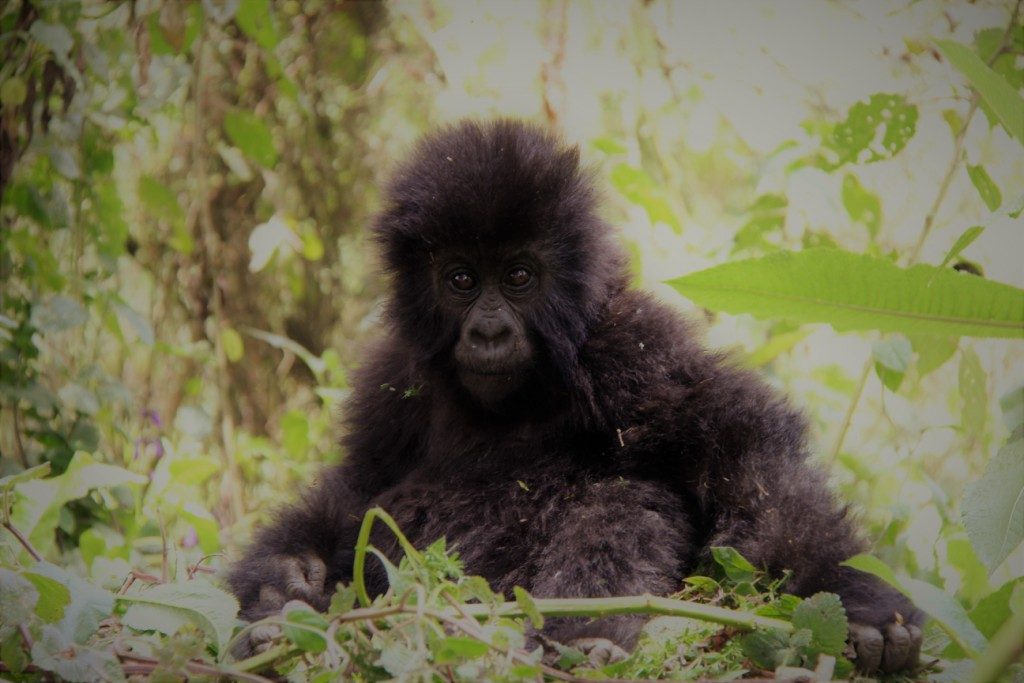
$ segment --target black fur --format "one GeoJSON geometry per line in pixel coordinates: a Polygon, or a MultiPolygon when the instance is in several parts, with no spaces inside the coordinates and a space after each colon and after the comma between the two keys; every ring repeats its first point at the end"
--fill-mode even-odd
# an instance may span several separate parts
{"type": "MultiPolygon", "coordinates": [[[[483,575],[503,593],[520,584],[537,596],[595,596],[672,592],[712,545],[728,545],[773,572],[794,571],[789,589],[802,596],[826,589],[841,594],[851,619],[881,629],[900,615],[907,623],[919,623],[921,614],[891,589],[838,563],[863,548],[844,509],[836,504],[821,472],[808,464],[804,419],[757,377],[704,350],[680,315],[645,294],[628,289],[625,259],[608,226],[597,216],[591,179],[580,168],[578,154],[541,129],[509,121],[457,124],[424,140],[390,185],[376,230],[393,283],[385,338],[357,375],[347,414],[346,459],[273,525],[261,531],[247,556],[233,568],[229,580],[247,618],[258,618],[278,605],[260,594],[267,585],[293,596],[278,558],[316,555],[327,565],[326,590],[350,578],[354,535],[366,508],[379,504],[391,513],[415,544],[422,546],[443,535],[460,552],[469,572],[483,575]],[[525,248],[542,265],[543,297],[519,312],[538,351],[523,381],[495,405],[483,405],[458,382],[451,354],[463,320],[444,304],[435,273],[437,259],[454,248],[484,257],[525,248]]],[[[642,620],[617,619],[594,622],[556,620],[548,630],[559,640],[599,635],[631,647],[642,620]]],[[[328,596],[313,590],[309,598],[324,608],[328,596]]],[[[386,589],[378,572],[373,589],[386,589]]]]}

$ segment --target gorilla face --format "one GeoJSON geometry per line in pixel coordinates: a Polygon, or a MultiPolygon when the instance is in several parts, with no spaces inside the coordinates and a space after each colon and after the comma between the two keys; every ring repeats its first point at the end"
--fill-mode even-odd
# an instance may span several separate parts
{"type": "Polygon", "coordinates": [[[452,254],[439,260],[436,271],[438,296],[447,314],[457,321],[458,330],[451,357],[460,384],[472,397],[485,406],[494,406],[523,385],[536,363],[538,343],[528,321],[534,305],[542,295],[543,289],[540,269],[535,259],[528,254],[520,252],[505,254],[496,252],[483,255],[452,254]]]}

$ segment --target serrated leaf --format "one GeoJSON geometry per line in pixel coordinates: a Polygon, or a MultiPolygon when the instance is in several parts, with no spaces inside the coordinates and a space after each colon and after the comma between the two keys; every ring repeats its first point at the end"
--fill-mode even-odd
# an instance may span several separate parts
{"type": "Polygon", "coordinates": [[[267,125],[256,115],[250,112],[239,110],[233,110],[226,114],[224,120],[224,129],[232,143],[240,149],[250,158],[266,168],[272,168],[277,162],[277,153],[273,143],[273,137],[267,125]]]}
{"type": "Polygon", "coordinates": [[[816,248],[795,252],[779,252],[763,257],[727,263],[667,282],[702,307],[733,313],[749,313],[761,318],[783,318],[802,323],[824,322],[841,331],[873,329],[894,332],[958,336],[1024,337],[1024,290],[975,276],[924,264],[901,268],[884,259],[827,248],[816,248]]]}
{"type": "Polygon", "coordinates": [[[489,648],[488,644],[476,639],[465,637],[452,636],[445,638],[438,643],[433,653],[433,659],[436,664],[450,664],[478,658],[486,654],[489,648]]]}
{"type": "Polygon", "coordinates": [[[851,219],[865,225],[872,237],[876,237],[880,229],[882,216],[880,200],[876,194],[863,187],[856,176],[848,173],[844,175],[841,194],[844,207],[851,219]]]}
{"type": "Polygon", "coordinates": [[[59,621],[48,627],[55,629],[65,641],[86,644],[94,634],[100,622],[111,615],[114,604],[113,594],[83,579],[67,570],[47,562],[39,562],[31,567],[31,573],[53,580],[68,590],[71,600],[65,605],[59,621]]]}
{"type": "Polygon", "coordinates": [[[918,114],[917,106],[907,104],[903,95],[876,93],[866,102],[857,102],[849,110],[846,119],[834,127],[830,145],[838,155],[838,164],[853,163],[867,163],[891,158],[901,150],[915,133],[918,114]],[[880,128],[882,133],[879,145],[878,141],[880,128]]]}
{"type": "Polygon", "coordinates": [[[822,592],[814,595],[800,603],[794,610],[792,621],[794,628],[811,630],[812,638],[808,646],[816,652],[836,656],[842,653],[846,640],[848,626],[846,612],[838,595],[822,592]]]}
{"type": "Polygon", "coordinates": [[[980,480],[967,485],[962,506],[964,523],[971,542],[983,562],[992,572],[1024,539],[1024,429],[1018,429],[990,462],[980,480]]]}
{"type": "Polygon", "coordinates": [[[24,624],[28,624],[35,612],[35,608],[39,598],[39,594],[33,583],[23,576],[6,568],[0,567],[0,636],[5,636],[14,627],[24,624]]]}
{"type": "Polygon", "coordinates": [[[744,655],[760,668],[767,670],[773,670],[779,665],[779,660],[783,658],[780,654],[788,649],[790,641],[789,635],[776,630],[756,630],[741,636],[740,643],[744,655]]]}
{"type": "Polygon", "coordinates": [[[514,586],[513,591],[516,602],[525,615],[529,618],[532,626],[536,629],[542,629],[544,622],[544,618],[538,609],[532,597],[526,590],[518,586],[514,586]]]}
{"type": "Polygon", "coordinates": [[[287,624],[283,626],[283,631],[286,637],[290,640],[300,649],[306,652],[319,653],[325,652],[327,644],[325,636],[325,632],[329,625],[324,616],[308,608],[295,608],[287,611],[286,618],[287,624]]]}
{"type": "Polygon", "coordinates": [[[968,164],[967,167],[969,178],[990,211],[996,211],[1002,203],[1002,196],[998,187],[991,178],[984,167],[980,165],[972,165],[968,164]]]}
{"type": "Polygon", "coordinates": [[[44,670],[56,674],[59,680],[90,683],[101,681],[105,683],[118,683],[126,680],[119,661],[112,652],[69,642],[57,630],[50,626],[44,626],[41,637],[33,643],[31,651],[32,663],[44,670]]]}
{"type": "Polygon", "coordinates": [[[1012,137],[1016,138],[1019,143],[1024,144],[1024,100],[1016,90],[1001,76],[993,70],[969,47],[952,40],[937,40],[936,44],[953,66],[963,75],[996,115],[1002,125],[1012,137]]]}

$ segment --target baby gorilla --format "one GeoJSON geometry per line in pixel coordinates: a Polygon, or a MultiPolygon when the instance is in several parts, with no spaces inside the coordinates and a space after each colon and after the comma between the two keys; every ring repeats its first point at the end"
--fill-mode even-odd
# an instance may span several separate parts
{"type": "MultiPolygon", "coordinates": [[[[539,597],[588,597],[672,592],[713,546],[731,546],[772,573],[793,570],[787,590],[805,596],[821,590],[839,593],[846,607],[859,668],[892,671],[917,665],[923,615],[896,591],[839,563],[862,549],[853,526],[828,490],[823,474],[808,464],[803,418],[755,376],[704,350],[677,312],[630,288],[625,257],[598,214],[592,180],[580,167],[578,153],[539,128],[505,120],[489,123],[463,122],[422,141],[392,182],[375,229],[392,282],[384,338],[357,375],[346,415],[345,460],[260,534],[228,578],[248,619],[264,617],[295,597],[323,609],[336,582],[351,580],[354,539],[364,511],[378,504],[391,513],[415,545],[423,547],[443,535],[459,551],[469,572],[482,575],[506,595],[518,584],[539,597]]],[[[634,646],[643,619],[618,617],[604,620],[551,619],[544,635],[606,652],[634,646]]],[[[373,591],[386,591],[386,578],[378,565],[368,578],[373,591]]],[[[395,557],[397,546],[382,534],[373,543],[395,557]]]]}

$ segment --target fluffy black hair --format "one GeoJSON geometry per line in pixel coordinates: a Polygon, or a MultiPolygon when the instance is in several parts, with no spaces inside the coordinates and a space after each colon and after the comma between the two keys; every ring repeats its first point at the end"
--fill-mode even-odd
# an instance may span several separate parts
{"type": "MultiPolygon", "coordinates": [[[[788,589],[804,596],[823,589],[840,593],[851,619],[864,624],[879,646],[861,658],[866,667],[898,668],[914,661],[921,614],[895,591],[839,563],[864,547],[843,507],[836,503],[821,472],[807,463],[806,429],[802,415],[754,375],[705,350],[679,314],[644,293],[628,289],[624,254],[600,216],[591,174],[580,167],[579,153],[539,127],[503,120],[491,123],[463,122],[426,137],[396,173],[375,228],[392,285],[383,338],[356,375],[346,414],[345,461],[261,534],[228,578],[250,619],[279,607],[279,597],[302,597],[322,607],[336,581],[351,579],[352,548],[360,519],[368,506],[383,505],[415,544],[424,545],[443,535],[459,550],[470,572],[484,575],[501,592],[519,584],[540,596],[589,596],[671,592],[713,545],[729,545],[772,573],[793,570],[788,589]],[[535,369],[499,405],[479,406],[459,387],[451,353],[465,320],[441,302],[434,258],[453,250],[483,257],[527,249],[543,272],[543,298],[521,316],[539,351],[535,369]],[[297,575],[282,558],[303,558],[297,575]]],[[[563,640],[598,634],[627,646],[634,642],[641,620],[625,618],[592,622],[550,620],[548,633],[563,640]]],[[[398,546],[382,536],[373,542],[397,556],[398,546]]],[[[376,591],[387,588],[382,571],[371,576],[376,591]]]]}

